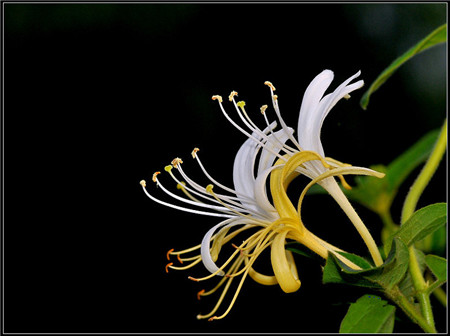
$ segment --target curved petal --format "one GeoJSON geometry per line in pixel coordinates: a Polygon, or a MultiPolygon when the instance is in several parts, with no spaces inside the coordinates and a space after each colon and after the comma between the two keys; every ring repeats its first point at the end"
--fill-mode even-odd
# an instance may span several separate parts
{"type": "Polygon", "coordinates": [[[217,275],[222,276],[225,274],[221,269],[219,272],[219,269],[213,260],[210,249],[210,244],[211,238],[214,234],[217,229],[224,226],[231,227],[236,225],[240,225],[249,224],[249,221],[244,220],[237,217],[230,219],[226,220],[212,227],[205,235],[202,240],[201,247],[201,253],[202,261],[206,269],[212,273],[216,273],[218,271],[217,275]]]}
{"type": "Polygon", "coordinates": [[[310,126],[315,123],[317,116],[315,112],[325,92],[328,88],[334,77],[332,70],[325,70],[315,77],[306,90],[303,97],[300,112],[297,130],[299,143],[302,148],[306,150],[317,150],[307,147],[309,143],[305,140],[313,137],[314,133],[310,126]]]}
{"type": "MultiPolygon", "coordinates": [[[[308,95],[309,87],[305,93],[304,100],[310,101],[305,104],[305,108],[302,102],[302,107],[300,112],[298,130],[298,137],[300,145],[304,150],[310,150],[318,152],[321,156],[325,155],[320,139],[320,134],[324,119],[328,114],[332,107],[341,99],[346,96],[351,92],[363,86],[364,82],[362,80],[352,84],[348,85],[352,80],[359,76],[361,72],[359,71],[342,83],[334,92],[327,95],[318,101],[316,100],[319,93],[323,94],[330,83],[324,81],[320,82],[320,81],[312,87],[319,87],[315,93],[315,95],[308,95]],[[318,85],[322,82],[322,86],[318,85]]],[[[316,78],[322,75],[323,73],[314,79],[310,85],[311,87],[316,80],[316,78]]]]}
{"type": "MultiPolygon", "coordinates": [[[[247,199],[254,200],[254,186],[255,182],[254,171],[254,167],[257,153],[260,148],[258,144],[252,138],[248,138],[237,152],[234,163],[233,170],[233,182],[237,196],[246,209],[256,213],[260,213],[260,209],[253,204],[247,201],[247,199]]],[[[277,124],[273,123],[262,132],[267,133],[277,124]]],[[[262,137],[255,132],[251,135],[261,141],[262,137]]]]}
{"type": "Polygon", "coordinates": [[[285,250],[285,239],[288,232],[287,230],[283,232],[276,235],[273,241],[271,251],[271,261],[275,276],[282,290],[287,293],[295,292],[300,288],[301,284],[298,275],[295,263],[292,256],[291,252],[285,250]]]}

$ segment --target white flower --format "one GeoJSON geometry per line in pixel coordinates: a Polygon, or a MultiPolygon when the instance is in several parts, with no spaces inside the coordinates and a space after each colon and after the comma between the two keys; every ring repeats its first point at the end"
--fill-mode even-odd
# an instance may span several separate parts
{"type": "Polygon", "coordinates": [[[231,303],[225,313],[212,319],[224,318],[231,309],[247,275],[259,283],[267,285],[279,284],[283,291],[290,292],[298,290],[300,283],[292,253],[284,248],[286,238],[298,241],[324,258],[333,253],[351,268],[360,268],[336,252],[342,250],[324,241],[312,233],[302,224],[300,213],[302,201],[308,189],[315,183],[320,183],[338,202],[360,231],[366,244],[372,238],[333,178],[347,174],[358,174],[382,177],[383,175],[367,168],[353,167],[325,157],[320,140],[320,130],[324,119],[332,107],[343,97],[347,97],[350,92],[362,86],[362,81],[348,85],[359,73],[351,77],[330,94],[323,96],[333,77],[332,71],[326,70],[315,78],[306,91],[301,108],[298,131],[298,142],[293,135],[294,131],[286,125],[280,114],[275,88],[270,82],[265,82],[271,89],[273,106],[282,129],[275,131],[278,122],[270,123],[266,115],[267,105],[260,107],[266,126],[262,131],[247,114],[244,102],[235,102],[236,91],[231,92],[229,98],[246,130],[233,120],[225,110],[221,96],[213,96],[219,103],[220,108],[226,118],[248,138],[235,155],[233,170],[234,188],[227,187],[216,180],[206,170],[199,157],[197,148],[193,150],[192,155],[205,175],[213,183],[205,187],[189,178],[182,168],[183,161],[177,157],[165,169],[186,197],[177,195],[166,189],[158,178],[159,171],[152,176],[159,188],[173,198],[190,206],[176,205],[156,198],[147,191],[145,181],[141,181],[142,188],[149,198],[159,203],[176,209],[198,214],[226,218],[221,222],[215,225],[204,235],[201,244],[182,251],[170,250],[166,256],[176,255],[180,263],[190,262],[183,266],[175,266],[171,262],[165,267],[180,270],[187,269],[201,262],[211,274],[202,278],[190,278],[197,281],[206,280],[217,275],[224,276],[217,286],[208,292],[200,291],[198,297],[214,293],[220,286],[225,285],[217,304],[209,314],[199,315],[198,318],[210,318],[219,307],[235,276],[243,275],[231,303]],[[289,184],[298,174],[304,174],[312,180],[302,192],[296,209],[285,192],[289,184]],[[240,244],[228,259],[219,267],[216,263],[222,246],[239,234],[250,229],[252,234],[240,244]],[[258,256],[267,247],[271,247],[271,263],[275,275],[264,275],[254,270],[252,266],[258,256]],[[180,257],[197,250],[201,252],[193,257],[180,257]],[[269,178],[272,203],[268,197],[267,182],[269,178]],[[220,193],[213,191],[213,186],[223,189],[220,193]],[[295,147],[285,144],[289,139],[295,147]],[[175,176],[173,167],[179,173],[180,177],[175,176]]]}

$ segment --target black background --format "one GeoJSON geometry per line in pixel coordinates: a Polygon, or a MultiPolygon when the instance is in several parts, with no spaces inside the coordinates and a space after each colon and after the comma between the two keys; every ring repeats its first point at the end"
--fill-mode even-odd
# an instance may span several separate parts
{"type": "MultiPolygon", "coordinates": [[[[227,97],[231,90],[236,90],[260,125],[259,106],[271,102],[264,81],[270,80],[276,87],[284,120],[295,128],[303,93],[310,81],[325,68],[335,71],[333,88],[360,69],[367,86],[397,56],[446,21],[446,4],[152,4],[25,4],[3,3],[4,69],[4,326],[6,332],[336,332],[349,304],[368,291],[336,285],[322,285],[320,265],[300,257],[296,258],[303,287],[295,294],[284,294],[278,286],[264,287],[248,279],[231,313],[223,321],[197,321],[195,315],[208,312],[215,305],[216,295],[197,301],[196,292],[214,286],[215,282],[197,284],[187,279],[187,275],[200,276],[207,274],[201,266],[185,272],[164,273],[167,249],[183,249],[197,244],[217,219],[182,213],[153,203],[143,193],[138,181],[146,178],[150,192],[164,198],[151,182],[151,175],[178,156],[184,159],[184,170],[206,184],[189,154],[194,147],[200,147],[203,162],[214,177],[231,187],[234,154],[246,138],[228,123],[211,97],[214,93],[227,97]]],[[[350,100],[340,102],[329,115],[321,133],[326,155],[356,165],[387,164],[429,130],[440,127],[446,114],[446,46],[438,46],[409,61],[373,96],[367,112],[357,105],[364,89],[354,92],[350,100]]],[[[366,253],[358,235],[334,202],[323,196],[312,196],[306,200],[305,222],[313,232],[354,253],[366,253]]],[[[445,168],[443,163],[420,202],[419,206],[445,200],[445,168]]],[[[355,206],[379,242],[380,223],[371,212],[355,206]]],[[[421,331],[399,315],[395,331],[421,331]]],[[[393,217],[397,222],[403,195],[413,180],[409,178],[394,205],[393,217]]],[[[438,329],[444,331],[444,312],[436,302],[438,329]]],[[[170,187],[169,176],[160,175],[163,183],[170,187]]]]}

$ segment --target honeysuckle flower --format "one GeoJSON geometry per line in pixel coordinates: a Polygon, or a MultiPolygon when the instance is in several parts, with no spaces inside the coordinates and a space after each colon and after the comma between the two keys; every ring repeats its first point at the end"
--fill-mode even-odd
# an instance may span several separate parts
{"type": "MultiPolygon", "coordinates": [[[[175,266],[171,261],[166,267],[167,272],[169,268],[180,270],[188,269],[201,262],[211,274],[201,278],[190,278],[197,281],[202,281],[217,276],[223,276],[216,287],[207,292],[203,290],[198,293],[198,298],[215,293],[221,286],[225,286],[216,305],[209,314],[199,315],[198,318],[220,319],[227,315],[234,303],[247,275],[257,282],[266,285],[279,284],[282,290],[289,293],[298,290],[301,284],[293,257],[291,252],[285,249],[286,239],[292,239],[304,245],[324,258],[332,253],[350,267],[356,269],[360,268],[338,253],[342,250],[317,237],[305,227],[301,219],[301,205],[307,191],[313,184],[318,183],[328,190],[343,208],[347,206],[338,194],[339,187],[334,179],[337,175],[344,183],[343,174],[358,174],[382,177],[382,174],[366,168],[350,166],[324,156],[320,140],[320,128],[325,116],[338,100],[360,86],[361,81],[351,85],[347,85],[357,74],[345,82],[332,93],[320,99],[331,81],[329,71],[324,71],[311,84],[306,91],[302,106],[302,113],[307,116],[302,119],[304,123],[310,123],[310,127],[303,124],[299,127],[299,133],[305,129],[312,131],[297,139],[293,138],[293,129],[288,127],[281,117],[278,105],[278,97],[272,93],[276,90],[271,83],[266,82],[271,90],[273,104],[281,129],[275,132],[276,122],[269,123],[266,113],[267,104],[260,108],[267,126],[261,131],[246,113],[244,102],[236,102],[234,98],[237,94],[234,90],[229,97],[242,121],[249,131],[241,127],[226,113],[221,96],[212,96],[217,100],[224,115],[231,123],[248,137],[237,153],[234,161],[233,174],[234,189],[226,186],[215,180],[207,171],[200,160],[197,147],[191,154],[212,184],[204,187],[192,180],[182,169],[182,160],[178,158],[165,168],[186,197],[181,197],[166,189],[158,178],[159,171],[153,175],[153,180],[161,190],[177,200],[206,210],[200,210],[169,203],[156,198],[147,191],[145,181],[141,181],[142,188],[149,198],[164,205],[193,213],[226,218],[207,231],[200,245],[181,251],[170,250],[167,255],[168,260],[174,254],[183,266],[175,266]],[[295,208],[286,193],[289,184],[299,173],[311,177],[311,181],[304,189],[295,208]],[[221,266],[216,265],[222,246],[243,232],[254,232],[239,245],[233,245],[236,249],[221,266]],[[271,247],[271,263],[275,275],[264,275],[253,269],[253,264],[264,249],[271,247]],[[236,276],[242,276],[228,309],[220,316],[213,316],[221,304],[233,280],[236,276]],[[271,203],[267,197],[266,182],[270,177],[271,203]],[[225,193],[215,193],[213,186],[221,188],[225,193]],[[181,257],[189,253],[198,253],[190,257],[181,257]],[[296,148],[286,145],[289,139],[296,148]],[[181,179],[175,175],[173,167],[177,171],[181,179]],[[313,116],[320,113],[320,118],[313,116]],[[312,133],[315,129],[319,134],[312,133]]],[[[353,214],[351,210],[345,209],[346,213],[353,214]]]]}

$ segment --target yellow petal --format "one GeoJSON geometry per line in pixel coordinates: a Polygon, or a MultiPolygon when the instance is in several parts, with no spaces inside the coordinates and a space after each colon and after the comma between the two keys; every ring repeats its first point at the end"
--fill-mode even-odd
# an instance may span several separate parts
{"type": "Polygon", "coordinates": [[[277,234],[274,239],[271,248],[271,261],[275,276],[281,288],[284,292],[289,293],[297,291],[300,287],[301,283],[298,276],[297,269],[291,252],[285,250],[285,240],[288,230],[286,230],[281,233],[277,234]]]}

